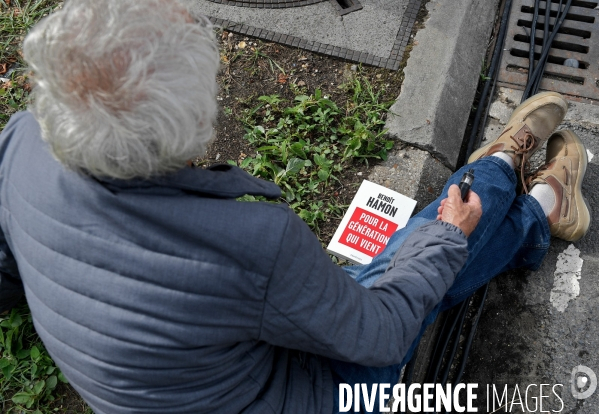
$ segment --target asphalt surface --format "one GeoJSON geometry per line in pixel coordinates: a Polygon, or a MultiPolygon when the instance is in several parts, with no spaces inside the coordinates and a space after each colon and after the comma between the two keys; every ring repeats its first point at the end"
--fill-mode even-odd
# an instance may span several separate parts
{"type": "MultiPolygon", "coordinates": [[[[590,159],[583,184],[583,191],[593,213],[589,234],[574,244],[554,238],[549,252],[538,272],[517,271],[497,277],[491,284],[488,298],[470,358],[465,381],[479,383],[479,389],[486,390],[487,384],[494,384],[501,394],[507,384],[511,412],[541,412],[540,407],[533,411],[535,400],[540,401],[540,384],[550,384],[543,387],[543,410],[565,413],[591,414],[599,412],[599,392],[592,389],[599,371],[599,325],[596,314],[599,309],[599,181],[599,153],[599,106],[570,101],[568,114],[560,129],[571,129],[579,136],[587,148],[590,159]],[[518,390],[525,402],[527,386],[529,407],[511,403],[518,390]],[[587,398],[575,398],[573,390],[581,397],[590,394],[587,398]],[[574,370],[588,372],[574,374],[574,370]],[[559,398],[553,393],[554,388],[559,398]]],[[[520,101],[521,92],[502,88],[495,99],[487,135],[491,139],[501,131],[505,118],[520,101]]],[[[486,405],[486,392],[479,397],[486,405]]],[[[542,162],[544,154],[540,153],[537,162],[542,162]]],[[[495,409],[500,406],[495,398],[495,409]]],[[[491,394],[490,405],[494,402],[491,394]]]]}

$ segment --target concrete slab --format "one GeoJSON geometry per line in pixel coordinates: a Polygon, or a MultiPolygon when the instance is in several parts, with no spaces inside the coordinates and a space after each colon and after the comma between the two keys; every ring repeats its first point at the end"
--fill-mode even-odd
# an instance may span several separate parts
{"type": "Polygon", "coordinates": [[[433,201],[440,195],[445,184],[452,172],[447,167],[431,156],[428,152],[407,146],[392,153],[386,161],[374,167],[368,178],[369,180],[417,200],[416,213],[433,201]]]}
{"type": "MultiPolygon", "coordinates": [[[[593,156],[599,152],[599,106],[569,101],[569,111],[561,128],[570,128],[579,135],[588,150],[590,161],[583,185],[583,191],[594,214],[590,230],[586,237],[574,244],[553,238],[551,248],[541,268],[535,272],[516,271],[499,277],[491,283],[489,294],[468,364],[465,381],[479,383],[481,408],[487,403],[486,387],[494,385],[501,393],[506,384],[510,406],[517,387],[522,395],[522,401],[526,401],[526,388],[530,386],[527,401],[532,412],[541,412],[539,407],[533,410],[536,396],[539,403],[540,384],[550,384],[544,387],[544,411],[585,414],[596,413],[599,406],[599,390],[592,391],[591,385],[599,374],[599,325],[596,321],[597,301],[599,297],[599,200],[599,157],[593,156]],[[595,376],[580,373],[573,375],[573,371],[589,368],[595,376]],[[572,388],[572,379],[579,397],[589,394],[586,398],[576,399],[572,388]]],[[[486,132],[492,137],[497,132],[493,128],[502,128],[502,117],[506,110],[520,102],[521,92],[501,87],[493,104],[500,108],[495,113],[494,126],[489,125],[486,132]]],[[[516,413],[527,412],[526,408],[516,404],[510,412],[516,413]]],[[[499,407],[498,402],[493,409],[491,398],[490,412],[499,407]]]]}
{"type": "Polygon", "coordinates": [[[186,0],[194,11],[208,16],[219,25],[226,26],[232,31],[260,38],[306,49],[358,62],[397,70],[422,0],[361,0],[362,9],[340,16],[335,2],[324,1],[299,7],[281,8],[260,8],[240,7],[207,0],[186,0]]]}
{"type": "Polygon", "coordinates": [[[386,126],[392,136],[430,152],[450,168],[455,169],[462,141],[479,79],[484,57],[496,12],[497,1],[468,0],[445,1],[441,0],[431,0],[427,5],[430,17],[425,23],[425,28],[418,31],[405,72],[406,77],[399,97],[390,110],[394,115],[389,117],[386,126]]]}

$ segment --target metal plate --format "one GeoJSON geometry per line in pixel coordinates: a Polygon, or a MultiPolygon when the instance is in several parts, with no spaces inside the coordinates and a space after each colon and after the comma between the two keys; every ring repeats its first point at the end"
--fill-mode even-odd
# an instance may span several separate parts
{"type": "MultiPolygon", "coordinates": [[[[599,100],[599,0],[576,1],[574,0],[561,28],[552,45],[540,89],[554,91],[583,98],[599,100]],[[576,59],[579,63],[579,68],[564,66],[565,59],[576,59]]],[[[532,23],[534,8],[534,0],[514,0],[512,8],[498,81],[503,85],[524,90],[528,74],[528,58],[530,43],[530,30],[532,23]]],[[[537,22],[535,56],[539,57],[542,49],[541,44],[543,36],[544,16],[547,1],[542,1],[540,5],[539,18],[537,22]]],[[[560,0],[552,0],[551,7],[550,31],[553,27],[560,0]]]]}
{"type": "MultiPolygon", "coordinates": [[[[223,18],[214,17],[210,12],[204,12],[215,25],[232,32],[262,39],[271,42],[281,43],[288,46],[295,47],[330,56],[358,63],[395,70],[399,70],[405,52],[410,39],[411,33],[423,0],[409,0],[402,14],[401,21],[397,22],[398,29],[389,55],[385,57],[368,52],[356,50],[346,47],[341,47],[314,40],[309,40],[299,34],[295,35],[286,34],[263,28],[257,27],[223,18]]],[[[331,0],[336,6],[338,14],[343,14],[349,11],[359,10],[363,7],[358,0],[342,0],[343,4],[349,6],[344,8],[338,0],[331,0]]],[[[207,0],[212,3],[218,2],[215,0],[207,0]]],[[[255,5],[254,8],[266,8],[255,5]]],[[[219,0],[224,5],[225,0],[219,0]]],[[[272,0],[273,2],[287,0],[272,0]]],[[[268,0],[259,0],[263,2],[268,0]]]]}
{"type": "Polygon", "coordinates": [[[221,4],[241,7],[256,8],[281,8],[300,7],[313,4],[319,3],[328,0],[208,0],[216,3],[221,4]]]}

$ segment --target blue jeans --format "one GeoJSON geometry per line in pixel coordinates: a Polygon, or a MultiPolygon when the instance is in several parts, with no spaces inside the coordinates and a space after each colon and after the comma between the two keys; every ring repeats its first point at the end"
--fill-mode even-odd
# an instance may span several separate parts
{"type": "MultiPolygon", "coordinates": [[[[483,212],[480,222],[468,239],[469,256],[463,268],[457,275],[453,285],[442,300],[425,319],[417,336],[408,352],[400,364],[383,367],[366,367],[346,362],[331,360],[334,383],[334,414],[339,412],[338,389],[339,383],[366,383],[370,391],[374,383],[388,383],[392,386],[398,382],[401,369],[410,359],[427,326],[433,322],[439,313],[463,301],[498,274],[516,268],[538,269],[548,250],[551,236],[547,219],[539,204],[533,197],[526,195],[516,196],[516,176],[512,168],[498,157],[486,157],[460,169],[450,177],[440,197],[409,220],[407,225],[392,236],[385,250],[368,265],[350,266],[345,268],[348,274],[363,286],[370,287],[385,271],[394,254],[413,230],[426,223],[436,219],[438,208],[442,199],[446,198],[450,184],[458,184],[467,169],[473,168],[475,177],[472,189],[481,199],[483,212]]],[[[378,413],[378,400],[373,412],[378,413]]]]}

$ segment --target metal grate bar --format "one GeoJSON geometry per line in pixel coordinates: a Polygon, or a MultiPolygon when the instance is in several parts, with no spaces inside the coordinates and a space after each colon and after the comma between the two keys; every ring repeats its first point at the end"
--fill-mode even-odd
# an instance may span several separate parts
{"type": "MultiPolygon", "coordinates": [[[[599,0],[575,1],[568,14],[560,31],[554,40],[540,89],[554,91],[578,97],[599,100],[599,0]],[[575,59],[579,64],[578,68],[564,66],[566,59],[575,59]]],[[[498,81],[503,85],[517,89],[524,89],[527,80],[528,64],[528,55],[534,5],[534,0],[514,0],[498,81]]],[[[535,53],[538,58],[541,50],[546,2],[541,2],[535,37],[536,41],[535,53]]],[[[551,4],[552,16],[550,20],[550,31],[553,25],[559,4],[554,0],[551,4]]]]}

